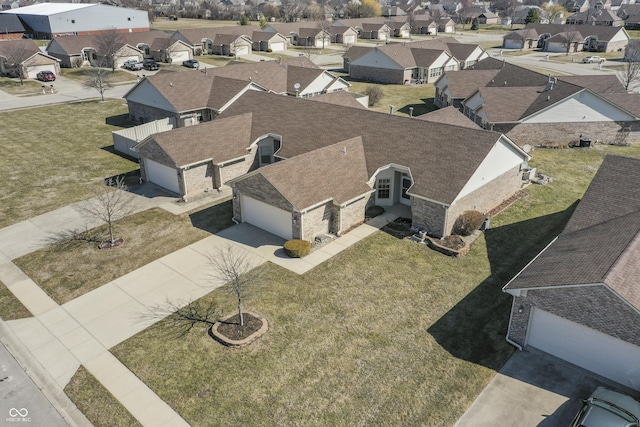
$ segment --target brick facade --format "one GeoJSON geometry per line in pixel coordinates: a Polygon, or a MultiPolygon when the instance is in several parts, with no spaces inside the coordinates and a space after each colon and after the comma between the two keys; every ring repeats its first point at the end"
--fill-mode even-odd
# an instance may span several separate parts
{"type": "Polygon", "coordinates": [[[542,145],[545,146],[566,146],[570,143],[578,142],[580,133],[589,138],[594,142],[597,141],[604,143],[610,143],[614,141],[618,133],[622,127],[630,126],[631,132],[628,138],[627,142],[632,143],[640,143],[640,122],[595,122],[577,123],[551,123],[547,124],[543,123],[510,125],[495,125],[492,130],[504,133],[512,140],[516,142],[521,146],[528,144],[534,146],[542,145]]]}
{"type": "Polygon", "coordinates": [[[443,228],[447,212],[446,207],[441,204],[412,196],[412,203],[411,207],[412,217],[412,226],[417,228],[426,230],[435,236],[442,237],[443,228]]]}
{"type": "Polygon", "coordinates": [[[136,123],[145,123],[169,117],[173,117],[178,124],[180,117],[179,113],[173,113],[166,110],[142,104],[128,100],[129,119],[136,123]]]}
{"type": "Polygon", "coordinates": [[[377,83],[396,84],[403,84],[405,80],[411,79],[411,70],[396,70],[362,66],[350,64],[348,69],[350,78],[361,80],[379,82],[377,83]]]}
{"type": "Polygon", "coordinates": [[[375,200],[372,194],[368,194],[364,197],[349,204],[341,209],[336,209],[339,216],[339,222],[335,225],[340,224],[339,229],[333,230],[333,232],[339,235],[353,227],[364,222],[366,208],[375,200]]]}
{"type": "Polygon", "coordinates": [[[471,210],[476,210],[484,213],[489,211],[499,205],[505,200],[512,196],[523,186],[522,176],[519,165],[487,183],[478,189],[458,200],[449,208],[447,218],[446,229],[448,234],[450,234],[457,219],[464,211],[471,210]]]}
{"type": "Polygon", "coordinates": [[[307,212],[302,216],[303,234],[301,238],[312,242],[317,235],[326,234],[330,232],[335,221],[334,215],[332,207],[332,202],[328,202],[307,212]]]}
{"type": "Polygon", "coordinates": [[[551,313],[630,343],[640,346],[640,316],[628,305],[606,287],[601,285],[538,290],[529,290],[525,297],[514,297],[514,301],[508,338],[519,345],[524,346],[531,312],[531,307],[534,306],[551,313]],[[517,313],[522,305],[523,313],[517,313]]]}
{"type": "Polygon", "coordinates": [[[184,193],[181,195],[190,197],[210,191],[216,187],[214,171],[214,166],[211,162],[207,162],[181,171],[181,175],[183,183],[183,187],[184,193]]]}

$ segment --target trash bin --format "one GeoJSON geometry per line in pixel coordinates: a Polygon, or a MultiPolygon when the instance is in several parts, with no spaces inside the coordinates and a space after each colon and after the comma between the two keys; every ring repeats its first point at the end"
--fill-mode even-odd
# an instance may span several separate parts
{"type": "Polygon", "coordinates": [[[485,218],[483,223],[480,229],[482,231],[484,231],[489,230],[490,226],[490,218],[486,217],[488,218],[485,218]]]}
{"type": "Polygon", "coordinates": [[[580,137],[580,147],[591,147],[591,139],[589,138],[584,137],[580,137]]]}

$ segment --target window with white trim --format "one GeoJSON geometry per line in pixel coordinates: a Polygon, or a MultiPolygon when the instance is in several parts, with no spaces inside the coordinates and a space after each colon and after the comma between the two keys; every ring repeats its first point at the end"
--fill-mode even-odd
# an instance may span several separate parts
{"type": "Polygon", "coordinates": [[[388,178],[382,178],[378,180],[377,193],[377,197],[380,199],[386,199],[390,198],[390,186],[391,180],[388,178]]]}

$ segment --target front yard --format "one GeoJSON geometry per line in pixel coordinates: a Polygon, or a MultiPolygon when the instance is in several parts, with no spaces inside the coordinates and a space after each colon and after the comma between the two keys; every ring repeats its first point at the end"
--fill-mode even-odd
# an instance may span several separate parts
{"type": "MultiPolygon", "coordinates": [[[[492,220],[492,229],[478,240],[467,257],[450,259],[415,243],[397,239],[381,231],[302,276],[269,264],[264,266],[264,283],[245,306],[268,317],[270,331],[260,340],[244,350],[230,350],[211,340],[203,326],[194,329],[181,339],[171,335],[168,319],[111,349],[113,353],[192,425],[453,425],[514,350],[504,341],[511,299],[500,288],[560,232],[607,152],[640,157],[640,148],[596,147],[592,149],[536,150],[532,164],[555,179],[551,185],[528,187],[528,196],[492,220]]],[[[234,301],[219,289],[203,298],[228,313],[234,309],[234,301]]]]}
{"type": "Polygon", "coordinates": [[[139,169],[137,162],[116,155],[110,150],[113,144],[110,131],[122,129],[126,121],[127,106],[122,100],[111,100],[104,103],[93,101],[43,107],[2,113],[3,153],[0,157],[0,168],[3,172],[3,190],[0,194],[0,228],[44,213],[91,196],[91,187],[101,185],[103,178],[139,169]]]}

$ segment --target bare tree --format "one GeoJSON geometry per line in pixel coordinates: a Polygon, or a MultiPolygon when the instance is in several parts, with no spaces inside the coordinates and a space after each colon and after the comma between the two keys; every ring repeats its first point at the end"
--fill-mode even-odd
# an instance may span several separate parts
{"type": "Polygon", "coordinates": [[[34,54],[34,51],[28,48],[34,42],[25,40],[14,40],[12,41],[4,41],[2,47],[0,54],[1,68],[3,73],[11,77],[18,77],[20,80],[20,84],[23,86],[24,72],[22,63],[28,58],[34,54]]]}
{"type": "Polygon", "coordinates": [[[125,43],[122,34],[117,32],[116,28],[112,27],[99,34],[95,35],[95,41],[97,54],[105,59],[107,66],[111,67],[113,73],[115,69],[117,62],[117,56],[119,51],[125,43]]]}
{"type": "Polygon", "coordinates": [[[83,213],[89,217],[93,218],[106,223],[108,227],[109,241],[111,245],[115,245],[116,241],[114,234],[114,222],[125,217],[132,212],[131,202],[133,201],[133,196],[128,191],[123,177],[108,178],[105,185],[94,191],[94,197],[84,203],[81,208],[83,213]]]}
{"type": "Polygon", "coordinates": [[[564,33],[563,46],[565,49],[565,55],[567,56],[572,51],[572,47],[574,52],[577,51],[577,44],[582,42],[582,36],[579,31],[574,28],[576,27],[571,27],[564,33]]]}
{"type": "Polygon", "coordinates": [[[618,72],[618,76],[627,91],[631,89],[640,79],[640,41],[631,40],[625,49],[624,64],[622,71],[618,72]]]}
{"type": "Polygon", "coordinates": [[[211,278],[218,282],[226,284],[224,288],[236,298],[240,322],[240,326],[244,326],[243,305],[244,300],[258,284],[261,278],[260,272],[255,267],[258,265],[250,259],[247,253],[228,243],[226,246],[220,249],[214,254],[209,255],[208,259],[214,271],[211,278]]]}
{"type": "Polygon", "coordinates": [[[87,74],[82,84],[85,88],[90,89],[94,89],[98,91],[101,95],[101,99],[104,103],[104,93],[112,88],[111,78],[112,74],[105,69],[99,66],[89,69],[87,72],[87,74]]]}

